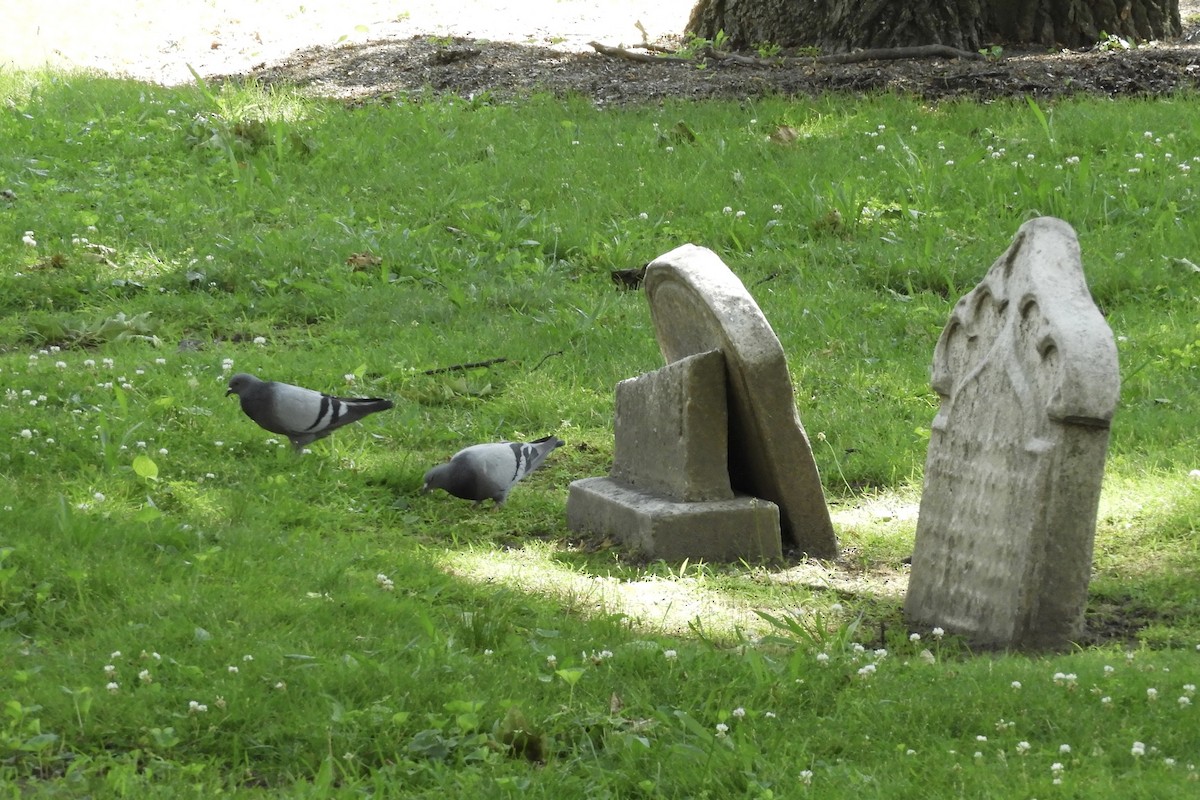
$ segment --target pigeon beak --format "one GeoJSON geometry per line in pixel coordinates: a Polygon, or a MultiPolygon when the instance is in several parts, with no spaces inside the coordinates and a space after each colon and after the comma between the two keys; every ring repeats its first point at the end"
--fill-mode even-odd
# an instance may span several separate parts
{"type": "Polygon", "coordinates": [[[422,485],[420,492],[422,494],[426,494],[430,492],[430,487],[427,482],[422,485]]]}
{"type": "Polygon", "coordinates": [[[225,396],[228,396],[234,393],[234,391],[232,387],[226,390],[225,396]]]}

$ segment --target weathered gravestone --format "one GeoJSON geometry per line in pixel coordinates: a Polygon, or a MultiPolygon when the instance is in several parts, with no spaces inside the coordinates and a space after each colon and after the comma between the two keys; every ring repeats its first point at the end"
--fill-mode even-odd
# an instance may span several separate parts
{"type": "Polygon", "coordinates": [[[1087,291],[1076,234],[1064,221],[1046,217],[1024,223],[1008,250],[992,266],[980,284],[958,301],[935,348],[931,384],[942,400],[932,426],[905,612],[911,620],[963,634],[981,645],[1024,648],[1059,648],[1081,634],[1092,559],[1094,532],[1110,425],[1120,393],[1114,336],[1087,291]]]}
{"type": "Polygon", "coordinates": [[[645,284],[659,344],[668,365],[658,371],[618,384],[614,463],[610,476],[573,482],[568,500],[568,523],[572,529],[613,535],[653,557],[726,559],[780,556],[783,542],[815,557],[835,558],[838,548],[808,440],[798,416],[782,346],[744,285],[711,250],[686,244],[658,258],[646,269],[645,284]]]}

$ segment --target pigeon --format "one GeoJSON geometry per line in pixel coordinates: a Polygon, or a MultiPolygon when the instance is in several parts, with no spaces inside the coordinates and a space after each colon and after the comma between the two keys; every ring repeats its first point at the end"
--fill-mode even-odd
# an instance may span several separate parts
{"type": "Polygon", "coordinates": [[[425,474],[422,494],[440,488],[457,497],[474,501],[478,507],[485,499],[493,499],[493,510],[503,505],[509,492],[516,483],[541,466],[551,452],[565,442],[552,435],[528,443],[504,442],[473,445],[459,451],[447,463],[432,468],[425,474]]]}
{"type": "Polygon", "coordinates": [[[231,377],[226,395],[238,394],[242,410],[258,425],[268,431],[286,436],[297,452],[312,442],[328,435],[338,428],[376,412],[390,409],[395,405],[391,400],[376,398],[339,398],[308,389],[284,383],[262,380],[250,374],[238,373],[231,377]]]}

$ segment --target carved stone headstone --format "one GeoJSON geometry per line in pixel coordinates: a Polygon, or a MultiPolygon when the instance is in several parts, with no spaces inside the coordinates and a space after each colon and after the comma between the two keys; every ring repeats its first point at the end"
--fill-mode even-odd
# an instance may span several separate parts
{"type": "Polygon", "coordinates": [[[647,268],[645,283],[656,333],[668,366],[618,385],[614,463],[610,477],[575,481],[566,504],[571,529],[612,534],[655,558],[776,558],[784,540],[813,557],[836,557],[837,544],[808,441],[796,411],[793,391],[782,348],[762,313],[740,281],[712,251],[687,244],[660,257],[647,268]]]}
{"type": "Polygon", "coordinates": [[[668,362],[716,348],[725,354],[729,405],[730,479],[734,490],[771,501],[779,506],[782,536],[786,542],[813,557],[836,558],[837,542],[808,438],[796,410],[794,393],[783,348],[762,311],[736,275],[711,250],[688,244],[662,255],[647,267],[645,286],[660,347],[668,362]]]}
{"type": "Polygon", "coordinates": [[[1082,632],[1098,504],[1111,421],[1120,391],[1114,337],[1087,290],[1076,234],[1067,223],[1051,217],[1025,222],[1007,251],[995,262],[979,285],[958,301],[935,349],[931,384],[942,400],[932,426],[905,612],[911,620],[963,634],[981,645],[1024,648],[1056,648],[1068,644],[1082,632]]]}

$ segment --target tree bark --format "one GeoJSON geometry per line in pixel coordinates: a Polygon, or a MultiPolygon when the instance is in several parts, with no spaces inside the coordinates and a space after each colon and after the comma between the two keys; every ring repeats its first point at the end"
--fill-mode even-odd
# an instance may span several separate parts
{"type": "Polygon", "coordinates": [[[685,30],[695,36],[715,41],[723,35],[726,47],[747,50],[766,43],[786,47],[814,46],[825,52],[846,52],[861,48],[883,48],[941,44],[972,51],[988,45],[1032,44],[1059,47],[1083,47],[1096,44],[1105,33],[1135,40],[1171,38],[1182,32],[1178,0],[698,0],[685,30]]]}

